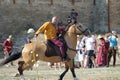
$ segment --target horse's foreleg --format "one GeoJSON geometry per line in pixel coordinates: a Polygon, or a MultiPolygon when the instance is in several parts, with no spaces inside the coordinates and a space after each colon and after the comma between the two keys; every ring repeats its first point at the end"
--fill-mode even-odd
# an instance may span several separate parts
{"type": "Polygon", "coordinates": [[[70,69],[72,73],[74,80],[78,80],[78,78],[76,78],[76,76],[75,72],[74,67],[70,69]]]}
{"type": "Polygon", "coordinates": [[[72,68],[70,69],[74,78],[76,77],[76,76],[74,68],[72,68]]]}
{"type": "Polygon", "coordinates": [[[70,69],[72,73],[74,80],[78,80],[78,78],[76,77],[74,65],[74,60],[71,64],[70,69]]]}
{"type": "Polygon", "coordinates": [[[65,64],[65,71],[61,74],[59,79],[57,80],[62,80],[64,76],[66,73],[67,71],[68,73],[69,67],[69,66],[65,64]]]}

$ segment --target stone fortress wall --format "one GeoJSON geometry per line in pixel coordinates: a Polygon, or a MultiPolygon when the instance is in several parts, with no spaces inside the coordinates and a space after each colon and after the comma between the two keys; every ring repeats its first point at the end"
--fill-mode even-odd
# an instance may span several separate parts
{"type": "MultiPolygon", "coordinates": [[[[51,20],[52,16],[56,15],[57,16],[65,23],[66,23],[67,16],[70,14],[71,9],[75,8],[74,9],[78,12],[78,22],[80,22],[86,26],[87,26],[93,30],[95,32],[107,32],[108,30],[108,19],[107,4],[106,0],[0,0],[0,35],[3,39],[10,34],[14,34],[13,35],[18,37],[19,34],[19,38],[24,36],[25,34],[26,36],[26,31],[28,28],[27,24],[32,24],[34,25],[36,30],[46,21],[51,20]],[[5,34],[5,36],[2,35],[5,34]]],[[[119,24],[120,26],[120,0],[110,0],[111,3],[110,8],[110,26],[111,30],[114,29],[120,31],[119,24]]]]}

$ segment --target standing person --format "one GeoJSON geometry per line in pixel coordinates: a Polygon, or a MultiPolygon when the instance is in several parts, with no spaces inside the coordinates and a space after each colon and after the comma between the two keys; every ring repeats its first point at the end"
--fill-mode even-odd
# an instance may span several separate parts
{"type": "MultiPolygon", "coordinates": [[[[31,40],[34,36],[35,30],[33,28],[29,28],[27,32],[26,40],[26,44],[31,43],[31,40]]],[[[34,68],[30,67],[29,70],[32,70],[34,68]]]]}
{"type": "Polygon", "coordinates": [[[83,46],[84,46],[81,41],[81,39],[79,35],[77,35],[77,43],[76,48],[77,52],[75,58],[76,67],[78,68],[82,67],[83,69],[84,63],[84,54],[83,50],[84,52],[83,46]]]}
{"type": "Polygon", "coordinates": [[[71,18],[69,15],[67,18],[67,25],[70,25],[72,23],[71,18]]]}
{"type": "Polygon", "coordinates": [[[57,24],[59,34],[60,33],[62,33],[65,28],[64,24],[63,24],[62,20],[59,20],[57,24]]]}
{"type": "Polygon", "coordinates": [[[110,44],[109,39],[108,39],[110,35],[110,33],[106,33],[105,36],[104,40],[105,38],[105,43],[106,45],[105,46],[107,55],[106,59],[107,65],[108,63],[108,56],[109,52],[108,54],[110,44]]]}
{"type": "Polygon", "coordinates": [[[107,67],[109,67],[109,65],[112,55],[113,57],[113,68],[116,64],[116,53],[117,49],[118,39],[117,32],[116,31],[112,31],[112,35],[110,36],[109,37],[110,46],[109,51],[108,58],[108,62],[107,67]]]}
{"type": "Polygon", "coordinates": [[[97,66],[105,66],[107,64],[106,59],[107,58],[106,45],[105,39],[100,35],[98,35],[99,42],[98,45],[98,49],[97,53],[98,51],[97,56],[97,63],[96,61],[97,66]]]}
{"type": "Polygon", "coordinates": [[[87,68],[88,66],[89,59],[91,59],[94,66],[95,67],[96,67],[94,54],[96,54],[94,52],[94,48],[95,46],[94,45],[95,41],[92,36],[91,33],[89,36],[88,34],[85,42],[85,51],[86,55],[85,58],[84,67],[87,68]]]}
{"type": "MultiPolygon", "coordinates": [[[[12,39],[12,35],[8,35],[10,36],[3,42],[4,51],[5,59],[9,57],[12,53],[13,45],[12,39]]],[[[13,65],[13,62],[11,62],[11,65],[13,65]]]]}
{"type": "Polygon", "coordinates": [[[72,9],[70,14],[71,20],[72,18],[75,22],[76,24],[77,22],[78,13],[74,10],[76,9],[72,9]]]}
{"type": "Polygon", "coordinates": [[[34,36],[35,30],[33,28],[29,28],[27,32],[26,41],[26,43],[31,43],[31,40],[34,36]]]}
{"type": "MultiPolygon", "coordinates": [[[[93,43],[94,47],[94,53],[96,53],[97,42],[96,41],[95,35],[92,34],[91,37],[94,41],[93,43]]],[[[94,65],[91,59],[89,59],[88,66],[88,68],[92,68],[94,65]]],[[[96,54],[94,54],[94,58],[96,58],[96,54]]]]}
{"type": "Polygon", "coordinates": [[[45,22],[38,30],[35,34],[36,36],[42,32],[44,32],[45,39],[51,41],[52,42],[59,47],[61,54],[62,61],[66,61],[70,60],[70,59],[64,50],[64,46],[62,42],[57,38],[57,32],[58,32],[56,27],[57,21],[58,23],[58,18],[55,16],[53,17],[51,22],[49,21],[50,22],[45,22]]]}

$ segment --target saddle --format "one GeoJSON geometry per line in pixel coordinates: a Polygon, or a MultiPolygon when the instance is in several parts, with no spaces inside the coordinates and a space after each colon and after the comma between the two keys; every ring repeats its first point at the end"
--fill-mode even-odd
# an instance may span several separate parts
{"type": "MultiPolygon", "coordinates": [[[[58,46],[53,43],[53,42],[49,40],[48,39],[45,43],[47,47],[45,54],[45,56],[49,57],[54,56],[61,56],[61,54],[58,46]]],[[[63,37],[60,37],[59,39],[62,43],[63,41],[64,47],[65,53],[67,50],[67,46],[65,41],[63,37]]]]}

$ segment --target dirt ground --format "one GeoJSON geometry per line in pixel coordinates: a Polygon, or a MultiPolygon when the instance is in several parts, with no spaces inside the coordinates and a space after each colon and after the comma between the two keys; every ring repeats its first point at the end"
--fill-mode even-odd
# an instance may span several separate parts
{"type": "MultiPolygon", "coordinates": [[[[75,69],[77,77],[80,79],[78,80],[120,80],[120,60],[118,57],[117,59],[117,63],[116,67],[112,67],[112,64],[109,68],[107,67],[103,67],[88,69],[82,69],[84,68],[77,69],[77,68],[75,69]]],[[[30,70],[28,70],[24,71],[25,79],[28,80],[58,80],[59,76],[64,70],[64,68],[59,69],[55,70],[55,67],[51,68],[48,65],[48,63],[40,61],[39,64],[38,68],[36,68],[34,67],[32,71],[30,70]]],[[[19,80],[22,78],[18,77],[14,77],[17,72],[17,66],[18,68],[17,64],[18,60],[16,61],[14,61],[14,65],[16,66],[11,66],[10,64],[8,68],[6,65],[2,67],[0,67],[0,80],[19,80]]],[[[70,71],[68,71],[68,72],[65,76],[63,80],[73,80],[73,79],[72,75],[70,71]]],[[[1,58],[0,62],[2,60],[1,58]]],[[[64,64],[63,65],[64,67],[64,64]]]]}

